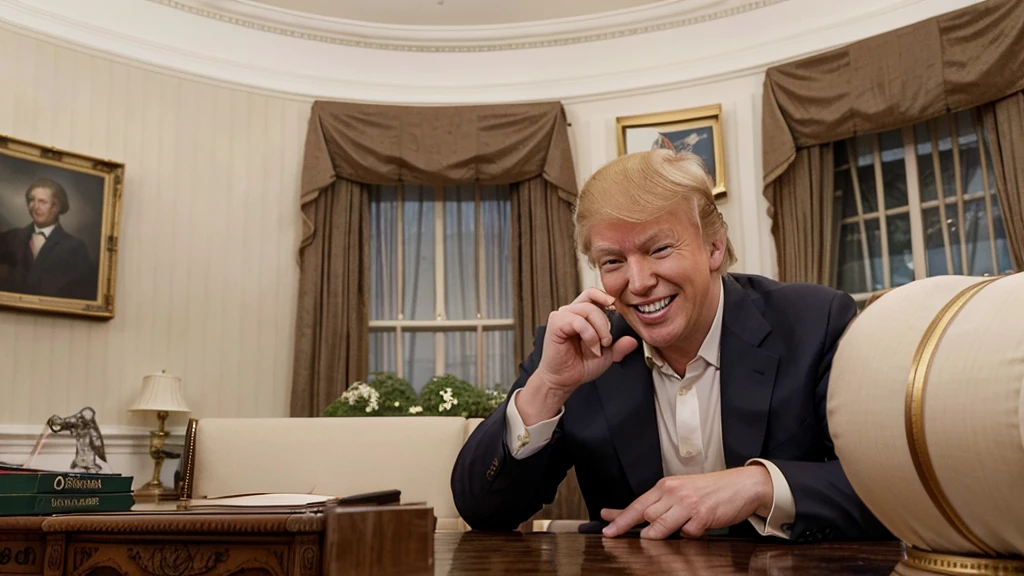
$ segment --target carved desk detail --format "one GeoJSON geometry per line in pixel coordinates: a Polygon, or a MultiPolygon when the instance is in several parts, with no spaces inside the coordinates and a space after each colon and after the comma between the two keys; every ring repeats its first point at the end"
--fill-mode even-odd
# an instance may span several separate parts
{"type": "Polygon", "coordinates": [[[151,573],[163,576],[200,576],[209,572],[219,565],[227,560],[230,554],[226,548],[222,550],[211,550],[203,547],[180,544],[173,544],[162,546],[151,546],[140,548],[127,547],[127,556],[141,568],[151,573]]]}
{"type": "Polygon", "coordinates": [[[428,574],[433,568],[433,510],[425,506],[384,506],[373,508],[335,508],[305,513],[164,511],[35,517],[0,517],[0,576],[144,576],[240,576],[254,573],[263,576],[356,576],[380,571],[365,561],[395,555],[416,563],[402,574],[428,574]],[[432,552],[428,556],[406,553],[426,546],[432,552]],[[330,564],[324,561],[327,546],[333,551],[330,564]]]}

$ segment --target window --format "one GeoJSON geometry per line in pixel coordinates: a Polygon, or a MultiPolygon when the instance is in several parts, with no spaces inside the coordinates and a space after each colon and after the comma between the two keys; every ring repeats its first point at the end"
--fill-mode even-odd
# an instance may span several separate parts
{"type": "Polygon", "coordinates": [[[923,277],[947,274],[970,275],[994,275],[1012,271],[984,125],[978,110],[968,110],[897,130],[854,138],[834,144],[836,213],[839,219],[836,267],[834,285],[864,302],[873,294],[923,277]]]}
{"type": "Polygon", "coordinates": [[[434,375],[450,374],[487,389],[499,384],[509,388],[515,376],[510,257],[511,224],[509,186],[431,186],[406,184],[401,186],[376,186],[371,194],[370,215],[370,322],[369,371],[391,371],[408,380],[418,392],[434,375]]]}

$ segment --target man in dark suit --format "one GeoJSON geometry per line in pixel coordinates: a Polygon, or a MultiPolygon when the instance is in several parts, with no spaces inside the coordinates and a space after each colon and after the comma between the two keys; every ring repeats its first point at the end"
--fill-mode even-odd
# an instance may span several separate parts
{"type": "Polygon", "coordinates": [[[477,428],[463,448],[452,473],[452,490],[459,513],[476,530],[511,530],[552,500],[567,470],[573,465],[592,520],[606,522],[603,534],[612,538],[642,525],[641,538],[698,537],[709,532],[743,536],[758,534],[803,541],[892,538],[852,490],[833,449],[827,428],[826,399],[831,361],[839,338],[857,310],[847,294],[810,284],[782,284],[763,277],[726,273],[734,258],[725,223],[713,200],[711,179],[693,154],[658,150],[622,156],[597,172],[579,194],[576,215],[577,246],[599,270],[604,291],[592,288],[550,315],[505,404],[477,428]]]}
{"type": "Polygon", "coordinates": [[[59,221],[60,217],[70,210],[67,194],[62,185],[50,178],[39,178],[28,187],[25,196],[32,223],[22,228],[11,229],[0,235],[0,271],[0,291],[32,295],[92,300],[96,298],[96,284],[95,267],[91,261],[86,246],[83,241],[64,230],[59,221]]]}

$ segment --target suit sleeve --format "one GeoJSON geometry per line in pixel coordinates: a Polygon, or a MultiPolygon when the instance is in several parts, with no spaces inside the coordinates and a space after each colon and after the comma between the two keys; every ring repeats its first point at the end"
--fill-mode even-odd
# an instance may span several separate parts
{"type": "Polygon", "coordinates": [[[830,371],[833,357],[840,338],[857,313],[856,305],[851,297],[844,293],[839,293],[832,299],[829,311],[822,359],[817,376],[818,382],[815,391],[815,413],[826,447],[823,461],[804,461],[770,460],[781,470],[793,494],[796,512],[790,538],[795,541],[850,540],[892,540],[892,535],[875,517],[853,490],[835,453],[828,429],[826,404],[830,371]]]}
{"type": "Polygon", "coordinates": [[[506,413],[512,393],[522,388],[539,364],[545,329],[539,328],[536,335],[534,351],[521,366],[520,375],[505,401],[494,413],[478,426],[460,451],[452,472],[451,485],[455,504],[462,518],[475,530],[500,531],[514,530],[547,504],[553,501],[559,485],[572,465],[561,438],[562,424],[558,423],[549,443],[527,458],[517,459],[512,456],[506,443],[507,418],[506,413]]]}

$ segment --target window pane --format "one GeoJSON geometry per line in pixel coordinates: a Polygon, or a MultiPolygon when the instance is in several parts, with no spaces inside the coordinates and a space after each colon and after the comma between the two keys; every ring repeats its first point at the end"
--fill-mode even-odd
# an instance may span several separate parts
{"type": "Polygon", "coordinates": [[[852,186],[852,181],[849,169],[844,169],[835,173],[835,190],[841,194],[842,208],[842,219],[857,216],[856,198],[852,186]]]}
{"type": "Polygon", "coordinates": [[[934,120],[934,128],[938,143],[940,162],[942,192],[944,197],[949,198],[956,196],[956,187],[952,146],[952,142],[950,134],[948,117],[942,117],[934,120]]]}
{"type": "Polygon", "coordinates": [[[511,212],[509,188],[506,184],[498,186],[481,186],[481,217],[484,234],[485,287],[485,318],[512,318],[512,283],[510,255],[511,231],[511,212]]]}
{"type": "Polygon", "coordinates": [[[840,231],[837,279],[837,288],[850,293],[860,293],[868,291],[860,227],[858,223],[841,225],[840,231]]]}
{"type": "Polygon", "coordinates": [[[1003,220],[997,194],[993,194],[991,199],[996,242],[996,249],[998,261],[998,269],[1000,274],[1013,272],[1012,261],[1009,252],[1003,220]]]}
{"type": "Polygon", "coordinates": [[[507,391],[512,385],[518,375],[516,365],[513,359],[514,349],[514,331],[510,328],[501,330],[485,331],[484,335],[485,345],[485,377],[484,382],[486,389],[494,388],[497,383],[507,391]]]}
{"type": "Polygon", "coordinates": [[[946,263],[946,255],[939,211],[938,207],[923,209],[923,223],[925,238],[927,269],[927,276],[933,276],[949,274],[946,263]]]}
{"type": "Polygon", "coordinates": [[[900,130],[895,130],[882,133],[879,138],[882,169],[883,186],[886,209],[908,206],[908,199],[906,181],[906,166],[904,158],[902,135],[900,130]]]}
{"type": "Polygon", "coordinates": [[[435,334],[430,332],[403,332],[404,376],[418,393],[435,374],[435,334]]]}
{"type": "Polygon", "coordinates": [[[403,248],[404,252],[403,273],[404,301],[403,310],[404,318],[414,320],[435,320],[435,291],[434,216],[433,189],[427,186],[405,185],[403,189],[403,229],[404,237],[403,248]]]}
{"type": "Polygon", "coordinates": [[[961,243],[959,233],[960,229],[959,224],[960,219],[958,205],[954,202],[948,202],[945,206],[946,222],[952,255],[953,267],[953,274],[965,274],[964,270],[962,266],[962,256],[960,250],[961,243]]]}
{"type": "Polygon", "coordinates": [[[867,234],[867,239],[872,275],[872,282],[871,291],[881,290],[885,288],[882,263],[881,238],[879,221],[877,218],[865,221],[865,230],[867,234]]]}
{"type": "Polygon", "coordinates": [[[447,318],[455,320],[476,319],[478,310],[475,202],[473,185],[445,187],[445,302],[447,318]]]}
{"type": "Polygon", "coordinates": [[[369,337],[369,364],[368,362],[369,373],[381,371],[397,372],[396,351],[396,337],[394,331],[371,331],[369,337]]]}
{"type": "Polygon", "coordinates": [[[937,199],[937,191],[935,179],[934,162],[932,150],[931,138],[927,122],[921,122],[914,127],[916,144],[920,191],[922,203],[937,199]]]}
{"type": "Polygon", "coordinates": [[[397,192],[396,186],[377,186],[373,188],[370,207],[370,320],[396,320],[398,311],[397,288],[397,192]]]}
{"type": "Polygon", "coordinates": [[[458,377],[472,384],[477,386],[477,331],[459,331],[445,333],[445,373],[458,377]]]}
{"type": "Polygon", "coordinates": [[[964,194],[979,192],[984,190],[980,161],[980,155],[977,137],[970,112],[961,112],[956,114],[957,134],[957,139],[959,147],[960,165],[963,190],[964,194]]]}
{"type": "Polygon", "coordinates": [[[996,273],[992,258],[992,249],[988,221],[984,199],[978,199],[965,203],[965,236],[967,252],[967,274],[977,276],[996,273]]]}
{"type": "Polygon", "coordinates": [[[875,139],[873,135],[859,136],[854,140],[854,150],[857,167],[856,175],[860,194],[863,213],[867,214],[877,211],[877,203],[876,184],[874,168],[874,145],[875,139]]]}
{"type": "Polygon", "coordinates": [[[913,256],[911,243],[910,220],[908,212],[903,214],[887,216],[886,220],[891,284],[892,288],[914,281],[913,256]]]}

